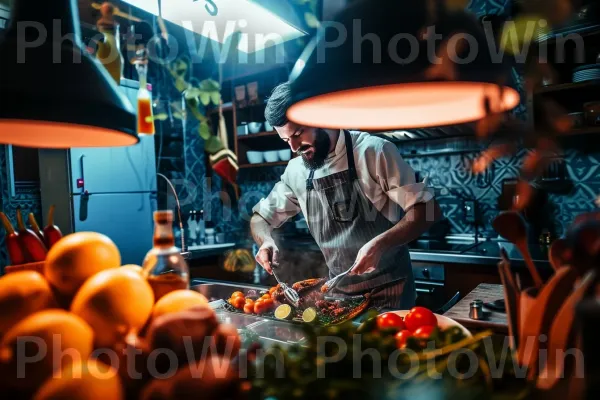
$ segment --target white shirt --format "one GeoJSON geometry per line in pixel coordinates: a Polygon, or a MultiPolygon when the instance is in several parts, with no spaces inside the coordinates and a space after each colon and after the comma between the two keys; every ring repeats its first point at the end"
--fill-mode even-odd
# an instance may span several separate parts
{"type": "MultiPolygon", "coordinates": [[[[401,219],[405,212],[417,203],[426,202],[433,198],[433,191],[422,182],[416,183],[415,172],[402,158],[396,146],[390,141],[362,132],[350,132],[352,140],[355,163],[360,186],[367,199],[389,220],[395,224],[401,219]]],[[[252,209],[261,216],[273,227],[277,228],[300,212],[307,216],[306,195],[306,183],[310,170],[305,166],[301,157],[296,157],[290,161],[279,182],[274,187],[268,197],[264,198],[252,209]]],[[[334,151],[330,153],[323,166],[315,171],[314,180],[348,169],[345,134],[341,131],[334,151]]]]}

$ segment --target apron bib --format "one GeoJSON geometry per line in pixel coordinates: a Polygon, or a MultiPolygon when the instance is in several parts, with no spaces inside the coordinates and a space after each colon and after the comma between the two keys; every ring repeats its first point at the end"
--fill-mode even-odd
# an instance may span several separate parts
{"type": "MultiPolygon", "coordinates": [[[[364,194],[358,180],[354,160],[352,140],[349,131],[344,131],[348,164],[348,170],[317,179],[313,179],[315,170],[311,170],[307,183],[307,222],[311,233],[322,252],[329,270],[330,279],[347,270],[354,264],[359,250],[370,240],[393,227],[393,223],[380,213],[364,194]]],[[[376,292],[372,299],[372,305],[378,308],[409,309],[414,306],[416,295],[409,252],[406,246],[402,245],[389,250],[384,254],[374,272],[357,276],[346,276],[335,290],[343,295],[364,294],[380,287],[387,286],[386,288],[376,292]],[[398,281],[398,283],[390,286],[390,281],[398,281]]]]}

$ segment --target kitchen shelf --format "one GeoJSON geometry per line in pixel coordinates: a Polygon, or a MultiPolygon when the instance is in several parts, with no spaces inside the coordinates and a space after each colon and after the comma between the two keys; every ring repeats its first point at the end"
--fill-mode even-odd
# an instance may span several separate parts
{"type": "Polygon", "coordinates": [[[254,134],[251,133],[247,135],[238,135],[238,140],[247,140],[255,138],[273,136],[278,136],[277,132],[273,131],[268,131],[270,132],[261,132],[254,134]]]}
{"type": "Polygon", "coordinates": [[[239,165],[239,169],[252,168],[265,167],[276,166],[280,166],[287,165],[289,161],[281,161],[277,162],[266,163],[252,164],[245,164],[239,165]]]}
{"type": "Polygon", "coordinates": [[[600,85],[600,79],[577,83],[568,83],[558,84],[552,85],[535,90],[534,94],[539,95],[549,94],[553,94],[561,92],[572,91],[584,91],[590,89],[597,89],[600,85]]]}

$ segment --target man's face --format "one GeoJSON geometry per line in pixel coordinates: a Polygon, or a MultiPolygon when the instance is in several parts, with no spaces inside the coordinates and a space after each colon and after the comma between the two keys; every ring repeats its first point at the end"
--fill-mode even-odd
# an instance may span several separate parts
{"type": "Polygon", "coordinates": [[[324,162],[327,157],[331,143],[329,136],[325,131],[319,128],[306,127],[289,121],[287,124],[281,127],[275,127],[281,139],[288,143],[292,151],[298,155],[302,156],[304,162],[308,169],[317,169],[323,166],[324,162]]]}

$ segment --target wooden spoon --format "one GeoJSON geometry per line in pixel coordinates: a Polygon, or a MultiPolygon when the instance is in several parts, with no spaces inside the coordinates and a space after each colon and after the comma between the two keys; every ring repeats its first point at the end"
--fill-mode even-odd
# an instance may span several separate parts
{"type": "Polygon", "coordinates": [[[510,261],[506,252],[502,246],[500,246],[501,260],[498,264],[498,268],[501,281],[504,291],[504,297],[506,309],[509,334],[509,339],[511,347],[516,352],[519,346],[519,329],[520,289],[517,288],[517,284],[514,280],[510,267],[510,261]]]}
{"type": "Polygon", "coordinates": [[[493,227],[497,233],[515,245],[522,255],[526,265],[533,279],[534,283],[537,288],[541,288],[543,282],[531,257],[527,243],[527,227],[525,222],[521,215],[516,212],[510,211],[499,214],[492,223],[493,227]]]}
{"type": "Polygon", "coordinates": [[[555,316],[561,308],[564,302],[572,292],[577,276],[576,271],[570,267],[565,267],[556,271],[555,273],[538,293],[534,293],[538,290],[532,287],[521,293],[520,304],[520,316],[521,328],[520,332],[518,360],[523,365],[528,366],[530,379],[532,379],[537,371],[540,343],[538,340],[541,334],[548,335],[555,316]],[[530,340],[532,345],[527,345],[530,340]]]}
{"type": "Polygon", "coordinates": [[[581,280],[579,285],[565,301],[555,317],[552,325],[550,329],[546,364],[539,374],[536,385],[538,389],[548,390],[554,387],[560,379],[569,378],[564,376],[565,362],[565,354],[569,346],[573,344],[575,325],[575,313],[576,305],[581,301],[588,290],[593,283],[596,275],[594,270],[589,270],[581,280]]]}
{"type": "Polygon", "coordinates": [[[567,240],[564,238],[559,238],[554,241],[550,247],[548,257],[549,257],[549,261],[554,271],[558,271],[562,266],[566,265],[567,261],[566,254],[569,250],[567,240]]]}

